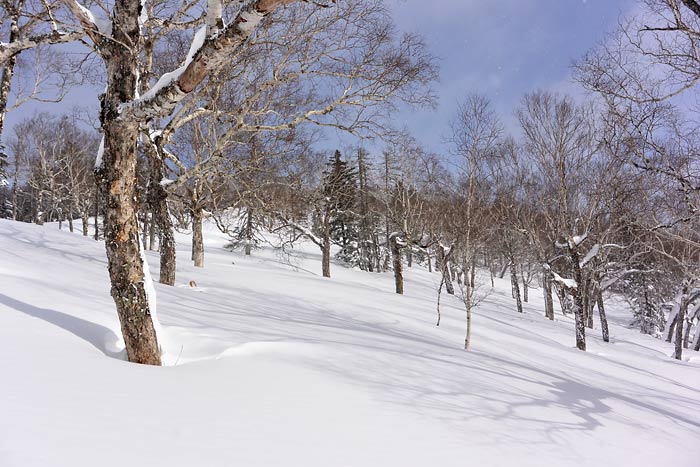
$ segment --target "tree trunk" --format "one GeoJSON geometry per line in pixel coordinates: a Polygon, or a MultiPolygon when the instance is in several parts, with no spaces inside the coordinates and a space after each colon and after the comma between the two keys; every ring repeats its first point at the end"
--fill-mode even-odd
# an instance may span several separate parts
{"type": "Polygon", "coordinates": [[[246,227],[246,232],[245,237],[246,237],[244,250],[246,256],[251,256],[251,251],[253,239],[253,212],[251,208],[247,208],[246,227]]]}
{"type": "Polygon", "coordinates": [[[168,207],[167,200],[168,194],[164,186],[160,183],[164,176],[163,171],[163,160],[161,156],[160,151],[155,145],[148,145],[148,153],[150,157],[151,171],[151,180],[149,194],[149,203],[152,214],[152,225],[156,226],[159,233],[160,270],[159,283],[174,287],[176,278],[176,246],[172,221],[168,207]]]}
{"type": "Polygon", "coordinates": [[[85,237],[89,236],[89,219],[87,213],[88,212],[83,212],[81,216],[82,226],[82,233],[85,237]]]}
{"type": "Polygon", "coordinates": [[[688,349],[690,340],[690,335],[692,327],[692,321],[690,320],[686,320],[684,335],[683,340],[683,347],[684,349],[688,349]]]}
{"type": "Polygon", "coordinates": [[[138,123],[119,119],[119,106],[134,99],[138,78],[138,55],[128,48],[126,44],[138,44],[140,35],[138,19],[141,7],[139,0],[117,0],[114,9],[113,41],[107,44],[106,66],[108,85],[102,101],[101,120],[104,136],[103,168],[106,182],[105,240],[111,284],[111,293],[116,305],[129,361],[137,363],[160,365],[160,352],[152,315],[155,311],[155,298],[153,290],[147,291],[146,284],[150,283],[145,256],[141,250],[136,209],[136,175],[138,123]]]}
{"type": "Polygon", "coordinates": [[[683,329],[685,320],[685,316],[689,304],[684,294],[679,311],[676,322],[675,350],[674,354],[674,358],[678,360],[682,360],[683,342],[683,329]]]}
{"type": "Polygon", "coordinates": [[[95,183],[96,187],[95,191],[94,210],[94,217],[95,221],[94,230],[94,238],[97,242],[99,239],[99,220],[101,200],[101,196],[104,191],[103,188],[105,186],[104,171],[103,169],[98,167],[95,171],[95,183]]]}
{"type": "MultiPolygon", "coordinates": [[[[153,212],[151,212],[150,215],[151,216],[149,226],[149,244],[148,248],[150,252],[151,251],[155,250],[156,227],[156,223],[155,216],[153,212]]],[[[153,189],[152,187],[151,192],[153,189]]]]}
{"type": "Polygon", "coordinates": [[[390,235],[390,242],[393,260],[393,266],[395,282],[395,292],[398,294],[404,294],[404,289],[402,267],[401,248],[400,244],[400,240],[397,235],[390,235]]]}
{"type": "Polygon", "coordinates": [[[146,210],[143,214],[142,238],[143,247],[144,251],[148,249],[148,244],[149,226],[150,224],[147,211],[146,210]]]}
{"type": "Polygon", "coordinates": [[[517,269],[515,263],[511,262],[510,270],[511,272],[511,278],[512,292],[513,296],[516,301],[517,312],[523,313],[522,303],[521,299],[520,288],[518,283],[517,274],[517,269]]]}
{"type": "Polygon", "coordinates": [[[672,342],[675,328],[677,324],[679,312],[680,304],[676,304],[672,313],[669,317],[667,334],[666,338],[666,342],[672,342]]]}
{"type": "Polygon", "coordinates": [[[505,262],[498,276],[501,279],[503,279],[507,270],[508,270],[509,263],[505,262]]]}
{"type": "Polygon", "coordinates": [[[475,284],[476,264],[476,258],[474,257],[471,262],[469,285],[472,290],[475,288],[475,284]]]}
{"type": "Polygon", "coordinates": [[[445,249],[442,245],[438,245],[438,257],[436,261],[436,268],[439,267],[443,276],[446,292],[451,295],[454,295],[454,286],[452,280],[452,275],[450,270],[449,261],[448,255],[446,254],[445,249]]]}
{"type": "Polygon", "coordinates": [[[322,227],[322,273],[323,277],[331,278],[330,267],[331,246],[330,235],[330,213],[327,207],[322,222],[323,222],[322,227]]]}
{"type": "MultiPolygon", "coordinates": [[[[9,96],[17,59],[17,55],[15,54],[7,59],[2,69],[2,76],[0,79],[0,141],[3,134],[9,96]]],[[[20,30],[18,25],[19,19],[19,13],[23,7],[23,0],[17,6],[16,14],[12,14],[10,22],[10,29],[9,44],[19,39],[20,30]]],[[[16,207],[13,210],[13,219],[16,220],[16,207]]],[[[16,180],[13,189],[13,194],[16,194],[16,180]]],[[[16,206],[17,201],[15,198],[12,206],[16,206]]]]}
{"type": "Polygon", "coordinates": [[[203,211],[201,207],[196,205],[191,209],[192,223],[192,230],[193,234],[192,239],[192,258],[195,267],[204,267],[204,256],[203,233],[203,211]]]}
{"type": "Polygon", "coordinates": [[[554,320],[554,312],[553,303],[552,286],[551,279],[549,271],[545,270],[543,273],[543,289],[545,305],[545,317],[551,320],[554,320]]]}
{"type": "Polygon", "coordinates": [[[598,291],[597,296],[597,306],[601,323],[602,337],[604,342],[609,342],[609,331],[608,324],[604,307],[604,302],[603,300],[602,291],[598,291]]]}
{"type": "Polygon", "coordinates": [[[470,347],[471,337],[472,306],[472,296],[473,290],[469,284],[465,284],[464,299],[466,311],[466,329],[465,344],[464,349],[468,351],[470,347]]]}
{"type": "MultiPolygon", "coordinates": [[[[585,291],[580,289],[583,283],[583,273],[580,266],[580,259],[576,247],[570,247],[569,252],[573,268],[573,274],[577,287],[571,290],[573,297],[576,334],[576,345],[579,350],[586,351],[586,342],[585,331],[586,325],[585,316],[585,312],[583,297],[585,291]]],[[[569,243],[574,243],[571,239],[569,243]]]]}

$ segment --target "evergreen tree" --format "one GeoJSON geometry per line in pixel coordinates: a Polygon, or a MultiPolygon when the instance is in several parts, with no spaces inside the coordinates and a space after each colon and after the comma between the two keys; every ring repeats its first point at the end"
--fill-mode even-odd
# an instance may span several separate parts
{"type": "Polygon", "coordinates": [[[330,237],[333,242],[339,245],[341,249],[337,256],[344,261],[354,265],[359,264],[359,229],[357,216],[354,210],[357,203],[357,170],[342,159],[340,151],[336,150],[327,164],[327,168],[324,173],[323,188],[323,194],[326,207],[330,212],[329,231],[330,237]]]}

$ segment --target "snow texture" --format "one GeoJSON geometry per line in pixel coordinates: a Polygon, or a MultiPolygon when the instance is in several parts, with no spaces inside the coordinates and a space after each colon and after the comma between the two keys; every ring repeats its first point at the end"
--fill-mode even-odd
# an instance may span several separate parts
{"type": "MultiPolygon", "coordinates": [[[[332,264],[333,279],[321,278],[319,248],[309,242],[294,248],[289,256],[265,244],[252,258],[223,249],[229,238],[205,224],[206,266],[195,269],[188,259],[189,238],[178,234],[178,283],[174,288],[156,284],[165,368],[127,364],[110,290],[103,244],[48,224],[43,227],[0,219],[0,349],[5,358],[0,359],[0,466],[7,467],[239,466],[293,467],[454,466],[507,467],[696,466],[700,448],[700,362],[697,352],[685,351],[685,361],[672,360],[673,345],[627,328],[631,315],[622,302],[606,302],[612,343],[603,343],[598,329],[587,331],[588,352],[575,349],[573,319],[556,311],[556,321],[544,319],[542,295],[534,291],[522,314],[516,313],[509,280],[501,280],[473,314],[472,351],[464,352],[464,306],[457,297],[443,296],[441,327],[434,326],[435,300],[441,276],[415,265],[405,271],[406,295],[393,294],[393,275],[361,272],[332,264]]],[[[144,252],[155,274],[158,268],[158,253],[144,252]]]]}
{"type": "Polygon", "coordinates": [[[102,168],[104,163],[103,158],[104,160],[105,139],[106,138],[102,137],[99,145],[95,161],[95,168],[98,169],[102,168]]]}

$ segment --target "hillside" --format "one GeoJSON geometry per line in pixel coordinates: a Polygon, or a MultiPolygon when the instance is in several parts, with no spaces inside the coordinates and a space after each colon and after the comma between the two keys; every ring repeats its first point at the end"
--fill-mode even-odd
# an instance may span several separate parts
{"type": "MultiPolygon", "coordinates": [[[[248,257],[222,249],[226,239],[211,228],[205,232],[206,268],[197,270],[190,265],[188,238],[178,237],[178,285],[173,288],[156,285],[165,367],[136,366],[126,362],[108,280],[104,244],[50,226],[39,226],[0,220],[0,436],[0,466],[366,466],[594,466],[615,465],[692,467],[700,464],[700,354],[689,352],[687,362],[670,359],[671,345],[628,328],[628,311],[610,302],[611,344],[602,343],[597,327],[589,336],[589,352],[574,349],[573,321],[557,312],[554,323],[543,318],[541,293],[534,290],[522,316],[515,312],[508,281],[499,280],[474,315],[473,350],[464,352],[464,311],[457,299],[443,295],[442,324],[435,327],[435,302],[439,276],[416,267],[406,270],[406,295],[393,294],[393,276],[350,270],[334,262],[331,280],[320,277],[319,254],[313,245],[284,253],[270,245],[248,257]]],[[[158,253],[147,252],[152,274],[157,275],[158,253]]]]}

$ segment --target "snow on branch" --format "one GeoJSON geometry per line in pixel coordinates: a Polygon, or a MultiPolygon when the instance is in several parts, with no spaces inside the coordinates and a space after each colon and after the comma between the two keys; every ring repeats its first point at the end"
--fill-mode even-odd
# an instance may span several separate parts
{"type": "Polygon", "coordinates": [[[31,36],[15,41],[8,43],[0,42],[0,65],[13,56],[23,51],[47,44],[56,44],[77,41],[85,36],[84,31],[62,32],[54,30],[48,33],[31,36]]]}
{"type": "Polygon", "coordinates": [[[581,268],[585,267],[588,263],[594,259],[599,253],[601,248],[601,244],[595,244],[588,252],[583,259],[579,263],[581,268]]]}
{"type": "Polygon", "coordinates": [[[96,45],[100,45],[103,41],[104,37],[110,37],[112,32],[112,21],[97,19],[91,11],[76,0],[62,0],[63,2],[71,12],[78,20],[84,31],[93,41],[96,45]]]}
{"type": "Polygon", "coordinates": [[[550,271],[554,280],[561,285],[566,289],[577,289],[577,284],[575,280],[573,279],[567,279],[563,278],[558,274],[552,270],[550,268],[550,271]]]}
{"type": "MultiPolygon", "coordinates": [[[[164,75],[150,91],[134,101],[121,105],[121,119],[144,121],[157,117],[168,116],[178,104],[215,70],[220,68],[246,41],[262,20],[276,9],[299,0],[248,0],[241,7],[234,20],[217,34],[205,39],[202,44],[196,44],[199,39],[196,34],[190,49],[191,55],[180,68],[164,75]]],[[[207,24],[202,34],[206,37],[207,24]]]]}

